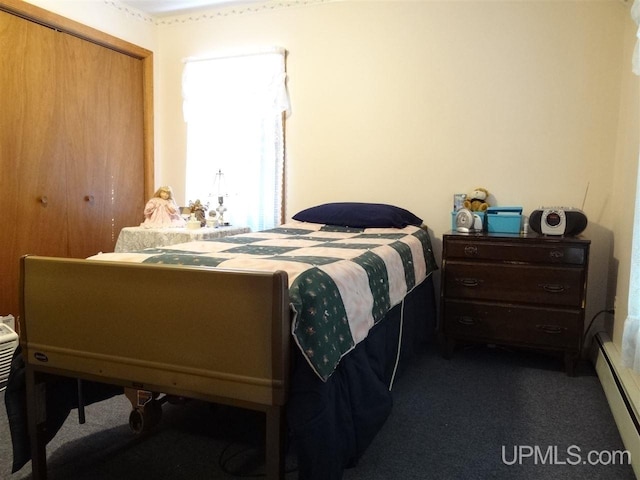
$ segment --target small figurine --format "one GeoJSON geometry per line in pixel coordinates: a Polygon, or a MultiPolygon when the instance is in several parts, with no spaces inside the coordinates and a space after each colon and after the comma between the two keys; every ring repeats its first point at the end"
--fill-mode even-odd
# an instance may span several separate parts
{"type": "Polygon", "coordinates": [[[202,227],[200,221],[197,220],[195,215],[196,214],[192,213],[189,219],[186,223],[186,227],[189,229],[199,229],[202,227]]]}
{"type": "Polygon", "coordinates": [[[185,227],[185,222],[180,214],[180,210],[173,198],[172,190],[170,186],[161,186],[154,194],[145,206],[144,213],[145,220],[140,226],[146,228],[177,227],[185,227]]]}
{"type": "Polygon", "coordinates": [[[206,222],[207,227],[215,228],[219,225],[218,224],[216,217],[216,211],[212,209],[212,210],[209,211],[209,216],[206,222]]]}
{"type": "Polygon", "coordinates": [[[192,214],[195,214],[195,218],[199,221],[203,228],[206,224],[206,218],[205,213],[208,208],[208,204],[203,205],[199,199],[194,202],[189,201],[189,206],[192,214]]]}

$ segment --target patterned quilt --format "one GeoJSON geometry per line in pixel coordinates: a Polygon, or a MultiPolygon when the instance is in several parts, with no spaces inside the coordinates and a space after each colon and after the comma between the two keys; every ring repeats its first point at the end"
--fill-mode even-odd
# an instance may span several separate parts
{"type": "Polygon", "coordinates": [[[312,368],[323,381],[331,375],[342,358],[368,335],[369,330],[394,306],[402,302],[405,295],[437,269],[429,234],[419,227],[357,229],[293,221],[276,228],[269,230],[128,253],[107,253],[89,257],[96,260],[189,265],[268,271],[284,270],[288,273],[290,300],[293,311],[292,332],[294,339],[312,368]]]}

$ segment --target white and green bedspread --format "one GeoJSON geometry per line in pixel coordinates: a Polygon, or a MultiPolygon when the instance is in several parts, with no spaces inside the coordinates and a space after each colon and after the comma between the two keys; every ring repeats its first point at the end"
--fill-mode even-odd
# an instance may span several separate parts
{"type": "Polygon", "coordinates": [[[192,242],[136,252],[99,254],[91,258],[96,260],[207,266],[234,269],[273,271],[282,270],[288,273],[290,299],[293,311],[292,334],[303,355],[320,378],[326,380],[332,373],[342,358],[368,335],[369,330],[394,306],[401,303],[406,294],[423,281],[437,268],[428,232],[418,227],[357,229],[293,221],[274,229],[203,241],[192,242]]]}

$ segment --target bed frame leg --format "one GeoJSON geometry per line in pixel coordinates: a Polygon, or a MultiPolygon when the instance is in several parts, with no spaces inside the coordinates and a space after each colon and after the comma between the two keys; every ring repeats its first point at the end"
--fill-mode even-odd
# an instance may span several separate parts
{"type": "Polygon", "coordinates": [[[80,424],[84,424],[86,422],[85,407],[84,403],[83,386],[81,379],[77,379],[78,403],[78,420],[80,424]]]}
{"type": "Polygon", "coordinates": [[[27,365],[26,370],[27,419],[30,441],[32,464],[32,478],[35,480],[46,480],[47,476],[46,441],[44,433],[46,426],[46,384],[42,381],[38,381],[38,374],[31,368],[27,365]]]}
{"type": "Polygon", "coordinates": [[[285,476],[285,433],[284,410],[282,406],[271,406],[266,411],[266,478],[269,480],[284,480],[285,476]]]}

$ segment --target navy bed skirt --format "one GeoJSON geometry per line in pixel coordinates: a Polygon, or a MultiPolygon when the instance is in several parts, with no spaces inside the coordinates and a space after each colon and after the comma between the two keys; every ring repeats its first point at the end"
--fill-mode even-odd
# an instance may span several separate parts
{"type": "Polygon", "coordinates": [[[293,366],[290,398],[287,404],[287,420],[293,444],[298,456],[299,480],[337,480],[342,478],[343,470],[354,466],[385,422],[392,408],[392,395],[390,388],[392,380],[397,381],[401,373],[420,348],[424,349],[435,338],[436,312],[433,284],[431,275],[405,298],[404,305],[395,306],[370,332],[367,338],[342,359],[337,369],[326,382],[322,382],[307,365],[301,354],[296,354],[293,366]],[[398,336],[402,331],[402,345],[398,356],[398,336]]]}

